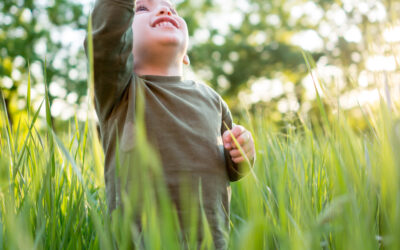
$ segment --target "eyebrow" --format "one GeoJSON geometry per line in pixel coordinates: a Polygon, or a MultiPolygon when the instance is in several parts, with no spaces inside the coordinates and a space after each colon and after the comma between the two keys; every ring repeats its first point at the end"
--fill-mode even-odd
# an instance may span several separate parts
{"type": "Polygon", "coordinates": [[[162,1],[162,2],[167,4],[169,6],[173,8],[175,8],[175,5],[173,4],[169,1],[162,1]]]}
{"type": "MultiPolygon", "coordinates": [[[[169,6],[167,7],[175,8],[175,4],[174,6],[170,1],[162,0],[164,1],[160,1],[163,3],[167,5],[169,6]]],[[[139,0],[135,3],[137,4],[145,2],[149,2],[151,4],[155,3],[154,2],[154,0],[139,0]]]]}

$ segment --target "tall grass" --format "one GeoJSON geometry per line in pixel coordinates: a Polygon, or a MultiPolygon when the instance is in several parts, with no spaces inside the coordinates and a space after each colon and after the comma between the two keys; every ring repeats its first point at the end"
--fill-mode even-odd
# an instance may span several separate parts
{"type": "MultiPolygon", "coordinates": [[[[397,102],[391,110],[383,100],[377,113],[370,113],[360,106],[369,127],[367,132],[356,132],[349,124],[347,114],[339,110],[339,115],[332,116],[324,108],[319,94],[316,101],[319,107],[323,122],[319,124],[303,120],[300,126],[290,129],[284,134],[271,129],[263,113],[248,117],[242,124],[252,131],[256,143],[257,159],[254,172],[238,182],[232,183],[231,226],[229,245],[230,249],[379,249],[400,249],[400,157],[398,151],[400,144],[400,123],[397,102]]],[[[28,119],[20,120],[12,129],[8,121],[3,98],[1,98],[0,179],[0,249],[128,249],[134,247],[148,249],[182,249],[182,235],[179,229],[177,215],[163,186],[159,161],[155,151],[147,143],[145,136],[138,136],[138,148],[132,155],[141,171],[135,173],[140,179],[140,183],[130,182],[127,190],[140,190],[135,192],[122,191],[124,210],[116,209],[110,217],[106,205],[102,169],[102,153],[94,123],[89,119],[84,123],[79,123],[76,117],[70,124],[68,130],[57,134],[53,131],[50,115],[50,106],[47,93],[41,105],[36,111],[30,105],[30,80],[28,80],[28,119]],[[46,118],[39,117],[39,111],[43,104],[46,110],[46,118]],[[138,217],[142,224],[142,234],[133,219],[138,217]],[[46,127],[42,130],[37,123],[45,118],[46,127]],[[143,202],[138,203],[139,195],[143,202]]],[[[201,229],[206,236],[200,247],[204,249],[212,248],[209,230],[206,225],[201,229]]],[[[137,124],[137,135],[145,135],[143,116],[139,108],[137,124]]],[[[189,249],[197,249],[197,243],[192,234],[186,242],[189,249]]],[[[88,83],[93,94],[93,74],[88,83]]],[[[119,166],[119,171],[125,171],[124,166],[119,166]]]]}
{"type": "MultiPolygon", "coordinates": [[[[303,122],[302,126],[289,130],[286,135],[270,129],[263,115],[249,117],[243,125],[252,130],[256,141],[257,159],[253,174],[236,183],[232,183],[231,226],[230,249],[273,249],[277,248],[304,249],[375,249],[379,248],[396,249],[400,247],[399,167],[400,123],[396,109],[390,110],[383,100],[377,115],[365,111],[365,118],[370,125],[368,133],[355,132],[350,126],[344,113],[339,114],[340,119],[330,119],[320,125],[303,122]]],[[[28,120],[20,120],[13,129],[8,125],[6,110],[2,102],[1,112],[0,169],[0,247],[7,249],[47,249],[51,248],[88,249],[125,249],[134,246],[149,249],[179,249],[181,243],[176,215],[165,192],[161,189],[157,190],[154,179],[143,176],[141,189],[148,198],[143,204],[145,212],[140,215],[144,225],[143,234],[139,234],[132,221],[135,204],[131,194],[124,193],[123,197],[128,201],[124,213],[116,211],[112,220],[107,214],[104,189],[101,172],[96,170],[96,158],[102,155],[99,147],[90,146],[97,141],[95,130],[89,123],[72,122],[67,132],[58,135],[54,133],[48,118],[46,130],[38,130],[39,110],[32,110],[28,120]],[[161,210],[155,209],[154,202],[162,202],[161,210]],[[157,195],[165,199],[154,200],[157,195]]],[[[158,161],[154,151],[146,143],[145,138],[140,138],[140,149],[135,156],[146,171],[159,175],[158,161]]],[[[49,104],[47,96],[42,103],[49,112],[49,104]]],[[[212,244],[205,242],[204,249],[212,248],[212,244]]],[[[192,238],[190,248],[195,248],[196,242],[192,238]]],[[[137,127],[143,130],[143,124],[137,127]]]]}

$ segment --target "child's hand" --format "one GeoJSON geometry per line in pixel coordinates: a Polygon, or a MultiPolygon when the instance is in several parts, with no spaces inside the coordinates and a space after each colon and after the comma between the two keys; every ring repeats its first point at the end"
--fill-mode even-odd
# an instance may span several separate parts
{"type": "MultiPolygon", "coordinates": [[[[231,130],[232,133],[242,149],[247,156],[250,161],[254,158],[255,154],[255,150],[254,141],[251,133],[242,126],[240,125],[235,125],[231,130]]],[[[232,162],[239,163],[245,161],[245,159],[242,155],[240,151],[236,146],[228,130],[224,132],[222,137],[224,146],[226,150],[228,150],[232,158],[232,162]]]]}

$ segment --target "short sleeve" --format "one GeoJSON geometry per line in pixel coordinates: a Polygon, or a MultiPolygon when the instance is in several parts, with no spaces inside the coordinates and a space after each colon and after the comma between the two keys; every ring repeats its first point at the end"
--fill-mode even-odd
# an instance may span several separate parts
{"type": "MultiPolygon", "coordinates": [[[[133,56],[132,52],[133,40],[132,23],[134,15],[134,0],[96,0],[92,15],[92,29],[93,49],[95,106],[99,119],[103,120],[108,117],[117,101],[122,96],[124,91],[132,79],[133,73],[133,56]]],[[[84,45],[86,54],[89,58],[88,46],[87,43],[88,35],[86,35],[84,45]]]]}
{"type": "MultiPolygon", "coordinates": [[[[224,147],[224,153],[226,165],[226,167],[229,179],[231,182],[240,180],[242,178],[247,175],[250,171],[248,164],[244,162],[242,163],[236,164],[238,163],[233,162],[228,150],[227,151],[224,147]]],[[[221,102],[222,114],[221,137],[227,129],[226,125],[227,126],[231,129],[233,128],[232,127],[236,125],[233,121],[231,113],[228,106],[225,101],[221,98],[220,97],[221,102]]],[[[252,162],[251,168],[254,164],[254,158],[252,162]]]]}

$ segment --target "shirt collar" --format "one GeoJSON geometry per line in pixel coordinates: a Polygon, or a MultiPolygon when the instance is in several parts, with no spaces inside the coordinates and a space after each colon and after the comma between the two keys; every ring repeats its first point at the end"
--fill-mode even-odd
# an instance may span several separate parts
{"type": "Polygon", "coordinates": [[[178,83],[183,81],[183,77],[181,76],[172,76],[154,75],[143,75],[138,77],[152,82],[163,83],[178,83]]]}

